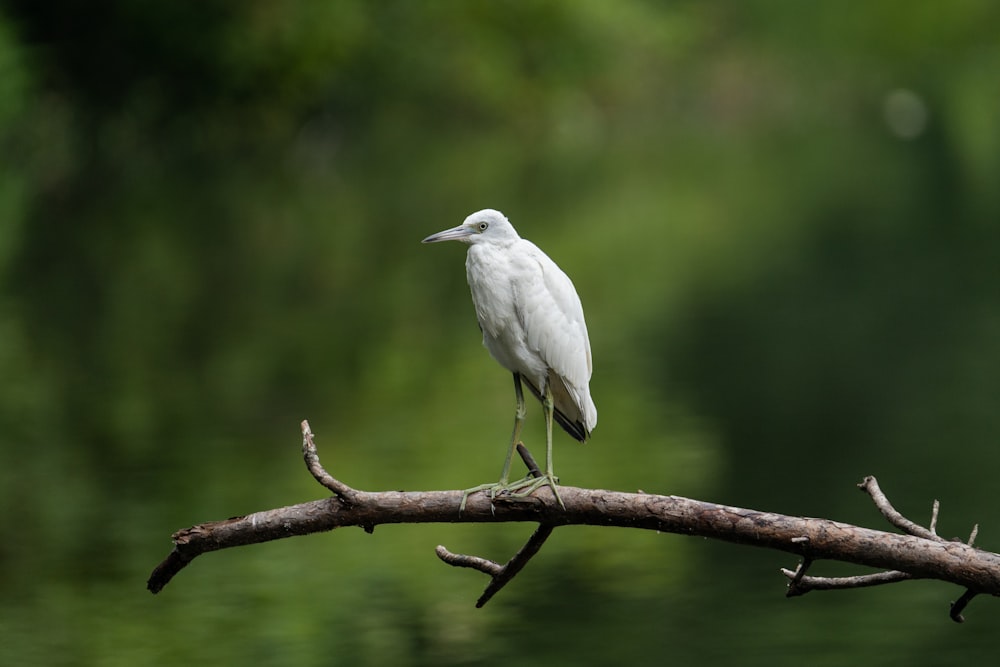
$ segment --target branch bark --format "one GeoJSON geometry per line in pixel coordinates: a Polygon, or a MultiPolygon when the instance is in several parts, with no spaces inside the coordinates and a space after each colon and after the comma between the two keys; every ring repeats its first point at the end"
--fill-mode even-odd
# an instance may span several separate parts
{"type": "Polygon", "coordinates": [[[371,492],[355,490],[334,479],[320,466],[307,422],[303,422],[303,450],[310,472],[336,496],[186,528],[173,534],[174,550],[154,570],[148,581],[149,591],[157,593],[194,558],[207,552],[351,526],[361,527],[370,533],[379,524],[424,523],[534,522],[542,524],[522,550],[505,566],[479,557],[454,554],[438,546],[438,555],[449,564],[479,569],[493,578],[477,606],[481,606],[522,568],[556,527],[572,525],[612,526],[704,537],[740,544],[775,549],[802,557],[802,565],[794,571],[782,570],[790,580],[789,595],[800,595],[809,591],[877,585],[912,579],[936,579],[962,586],[966,591],[952,607],[952,619],[960,621],[964,607],[975,594],[1000,595],[1000,554],[984,551],[959,541],[948,541],[894,513],[873,477],[861,484],[892,523],[913,534],[890,533],[820,518],[796,517],[711,503],[681,497],[559,486],[565,511],[546,488],[527,498],[514,500],[500,495],[491,503],[486,493],[469,495],[464,512],[458,513],[463,491],[371,492]],[[841,561],[888,571],[873,574],[834,579],[804,576],[808,566],[822,559],[841,561]]]}

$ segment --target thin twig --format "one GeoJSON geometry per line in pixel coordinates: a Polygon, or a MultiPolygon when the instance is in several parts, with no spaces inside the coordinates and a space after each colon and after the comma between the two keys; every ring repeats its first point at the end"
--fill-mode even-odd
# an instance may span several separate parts
{"type": "Polygon", "coordinates": [[[935,499],[932,506],[932,514],[931,519],[929,525],[929,530],[933,535],[937,536],[937,532],[936,530],[940,507],[939,500],[935,499]]]}
{"type": "Polygon", "coordinates": [[[518,442],[516,446],[517,451],[528,469],[529,475],[533,477],[538,478],[542,476],[542,472],[527,448],[522,442],[518,442]]]}
{"type": "Polygon", "coordinates": [[[967,543],[970,547],[974,545],[975,540],[978,535],[979,527],[978,523],[974,525],[967,543]]]}
{"type": "Polygon", "coordinates": [[[503,566],[491,560],[476,556],[461,554],[455,554],[442,545],[438,545],[435,550],[436,555],[443,561],[448,564],[457,567],[464,567],[478,570],[494,577],[498,576],[503,569],[503,566]]]}
{"type": "Polygon", "coordinates": [[[944,541],[933,532],[907,519],[893,507],[880,488],[875,476],[867,476],[858,486],[870,496],[878,509],[890,523],[908,534],[935,541],[944,541]]]}
{"type": "Polygon", "coordinates": [[[802,576],[798,567],[795,571],[782,568],[781,572],[790,579],[788,597],[803,595],[814,590],[834,590],[869,587],[893,583],[915,578],[907,573],[893,570],[865,575],[846,577],[828,577],[802,576]]]}
{"type": "Polygon", "coordinates": [[[310,426],[307,420],[302,420],[301,425],[303,440],[302,447],[304,459],[308,469],[313,476],[319,483],[332,492],[339,498],[349,504],[357,504],[357,491],[336,479],[326,471],[320,462],[310,426]]]}

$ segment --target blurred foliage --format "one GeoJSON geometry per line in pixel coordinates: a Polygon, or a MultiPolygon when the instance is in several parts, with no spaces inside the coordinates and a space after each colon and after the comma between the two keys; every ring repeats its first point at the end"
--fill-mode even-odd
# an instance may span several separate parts
{"type": "MultiPolygon", "coordinates": [[[[497,207],[568,270],[583,298],[592,338],[600,425],[587,446],[557,442],[557,469],[568,484],[680,494],[767,510],[883,525],[852,483],[875,473],[903,513],[924,521],[934,497],[943,501],[940,530],[962,536],[978,521],[983,548],[998,549],[993,493],[1000,422],[1000,197],[998,4],[984,0],[853,5],[836,2],[354,1],[152,3],[7,0],[0,8],[0,304],[0,496],[6,539],[0,547],[0,664],[71,665],[230,663],[319,665],[522,664],[715,664],[947,664],[992,657],[991,622],[1000,612],[990,600],[975,600],[962,627],[947,622],[947,602],[960,592],[931,582],[785,601],[777,568],[793,563],[780,554],[661,535],[582,529],[560,530],[527,570],[483,611],[471,607],[486,581],[436,562],[434,544],[505,559],[529,533],[526,526],[401,526],[331,534],[205,556],[155,599],[142,589],[173,528],[321,496],[298,460],[298,421],[310,418],[327,468],[358,488],[461,488],[498,474],[513,408],[509,379],[480,347],[458,247],[420,247],[419,240],[482,207],[497,207]]],[[[538,410],[529,408],[528,437],[540,437],[538,410]]]]}

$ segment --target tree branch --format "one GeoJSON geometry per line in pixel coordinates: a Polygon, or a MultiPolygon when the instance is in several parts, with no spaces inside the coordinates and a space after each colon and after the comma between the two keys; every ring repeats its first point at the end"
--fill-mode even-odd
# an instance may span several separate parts
{"type": "MultiPolygon", "coordinates": [[[[311,474],[336,496],[193,526],[173,534],[174,550],[152,571],[147,588],[155,594],[196,557],[212,551],[357,525],[370,532],[378,524],[421,523],[535,522],[541,524],[521,550],[505,566],[479,557],[454,554],[439,545],[437,555],[448,564],[478,569],[492,578],[476,606],[482,606],[520,571],[557,527],[567,525],[593,525],[643,529],[718,539],[728,542],[774,549],[803,557],[803,563],[795,570],[781,570],[790,581],[788,595],[801,595],[812,590],[826,590],[886,584],[911,579],[937,579],[961,586],[967,591],[951,606],[951,617],[958,622],[967,603],[977,594],[1000,595],[1000,555],[975,548],[970,544],[946,540],[908,520],[894,510],[872,476],[860,484],[891,523],[910,534],[901,535],[819,518],[795,517],[705,502],[681,497],[559,486],[565,509],[545,489],[520,500],[501,495],[491,503],[487,493],[470,494],[464,511],[458,513],[463,491],[367,492],[353,489],[329,475],[320,464],[308,423],[303,421],[303,454],[311,474]],[[814,562],[825,559],[841,561],[888,571],[854,577],[828,578],[804,575],[814,562]]],[[[937,509],[931,520],[936,523],[937,509]]]]}

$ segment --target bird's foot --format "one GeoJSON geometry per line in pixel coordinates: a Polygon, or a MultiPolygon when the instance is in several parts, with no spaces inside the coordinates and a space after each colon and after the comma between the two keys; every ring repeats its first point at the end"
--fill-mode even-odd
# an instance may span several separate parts
{"type": "Polygon", "coordinates": [[[558,478],[550,474],[537,477],[529,476],[513,482],[486,483],[464,490],[459,509],[459,513],[463,512],[470,495],[483,491],[489,491],[491,506],[498,496],[506,496],[512,499],[521,499],[525,498],[544,485],[549,485],[561,507],[565,510],[565,506],[557,489],[558,478]]]}
{"type": "Polygon", "coordinates": [[[467,501],[470,495],[483,491],[488,491],[490,499],[491,505],[498,495],[509,492],[511,485],[505,482],[499,482],[497,483],[489,483],[483,484],[467,489],[463,491],[462,497],[459,509],[460,514],[464,511],[467,501]]]}
{"type": "Polygon", "coordinates": [[[562,509],[565,510],[565,505],[558,491],[558,478],[548,472],[539,477],[527,477],[508,486],[508,490],[513,498],[523,498],[529,496],[543,486],[549,486],[562,509]]]}

